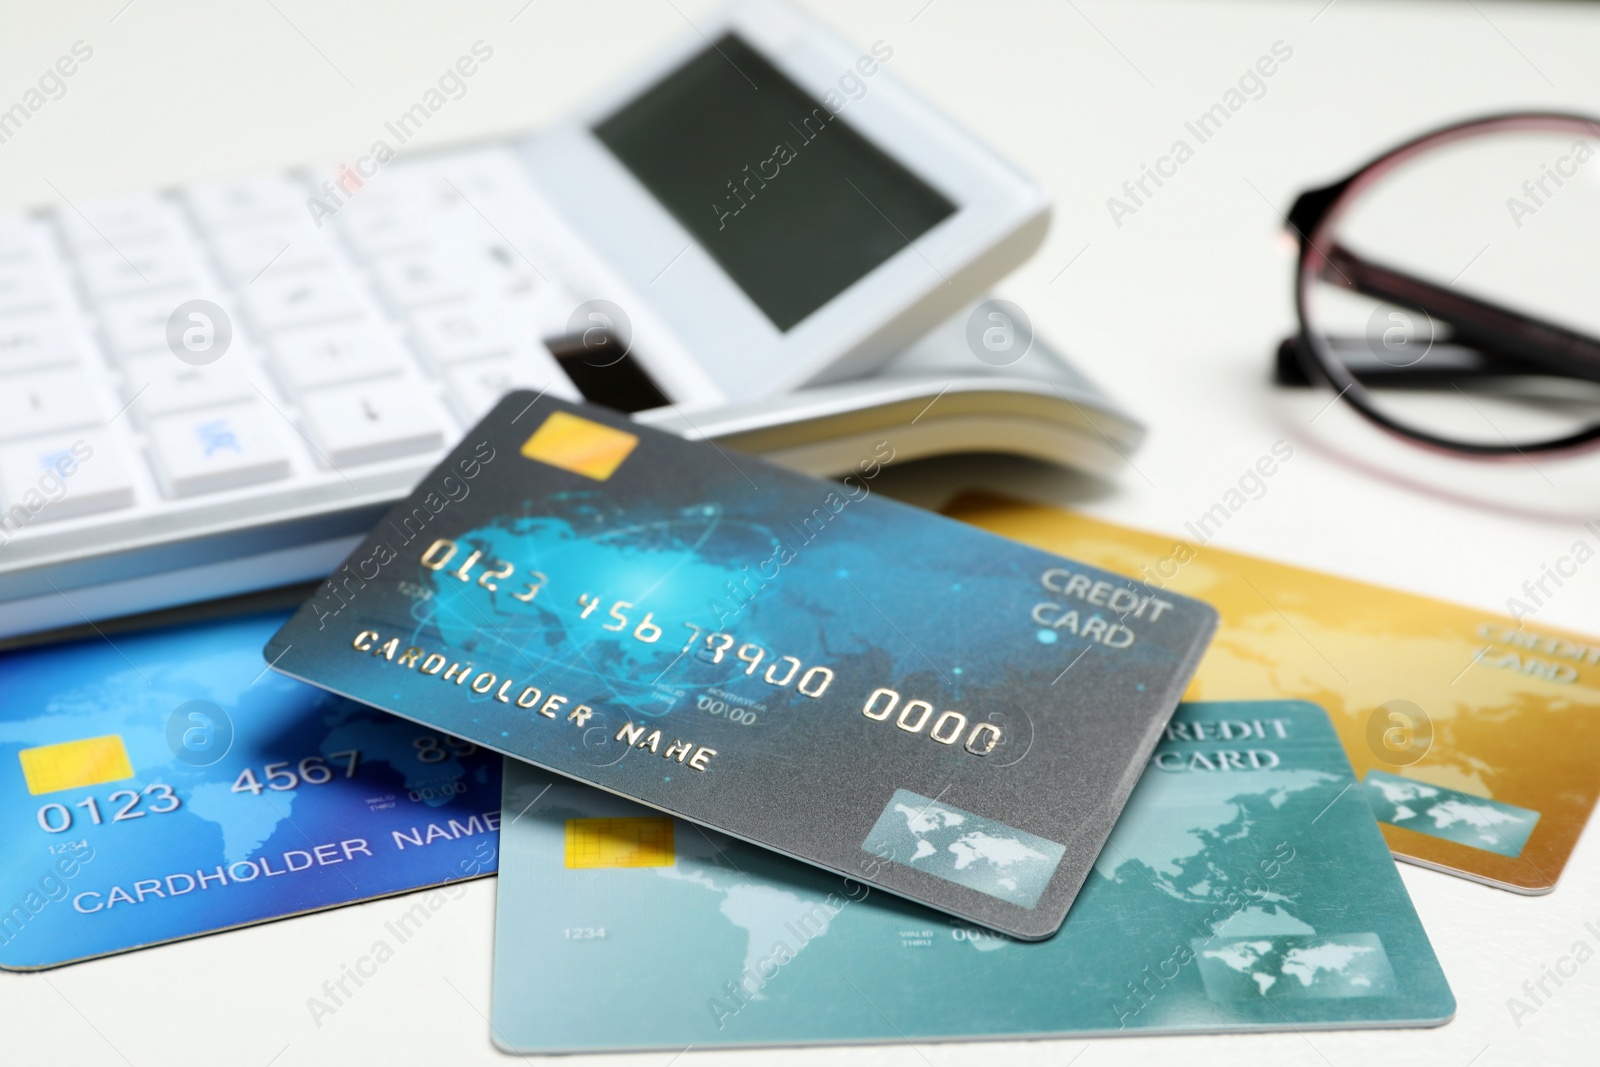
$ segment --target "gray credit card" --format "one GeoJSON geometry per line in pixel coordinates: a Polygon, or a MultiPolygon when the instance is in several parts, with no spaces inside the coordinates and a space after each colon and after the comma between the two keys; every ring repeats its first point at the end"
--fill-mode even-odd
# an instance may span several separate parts
{"type": "MultiPolygon", "coordinates": [[[[1030,941],[1057,931],[1209,640],[1217,618],[1212,608],[877,496],[871,482],[894,453],[892,434],[842,482],[826,482],[635,425],[621,415],[523,393],[511,394],[399,505],[269,643],[265,655],[277,670],[698,823],[1030,941]]],[[[629,844],[600,833],[582,847],[601,857],[629,844]]]]}

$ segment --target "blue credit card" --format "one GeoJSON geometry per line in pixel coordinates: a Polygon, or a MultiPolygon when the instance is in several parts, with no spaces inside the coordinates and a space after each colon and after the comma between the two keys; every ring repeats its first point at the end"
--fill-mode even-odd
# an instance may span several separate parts
{"type": "Polygon", "coordinates": [[[488,874],[497,867],[501,759],[479,748],[264,670],[258,650],[285,618],[272,612],[0,655],[0,968],[41,968],[488,874]]]}
{"type": "Polygon", "coordinates": [[[1310,703],[1272,702],[1181,704],[1059,934],[1032,944],[977,928],[602,793],[508,760],[504,806],[523,813],[502,835],[492,1014],[494,1040],[508,1052],[541,1053],[727,1046],[1438,1025],[1453,1016],[1454,998],[1327,715],[1310,703]],[[551,996],[552,976],[583,997],[551,996]]]}
{"type": "Polygon", "coordinates": [[[1057,930],[1207,643],[1216,617],[1210,607],[882,498],[871,482],[894,452],[892,433],[842,482],[823,481],[635,424],[613,412],[510,393],[324,583],[264,650],[275,669],[712,828],[1025,939],[1045,938],[1057,930]],[[962,855],[923,851],[944,836],[962,855]]]}

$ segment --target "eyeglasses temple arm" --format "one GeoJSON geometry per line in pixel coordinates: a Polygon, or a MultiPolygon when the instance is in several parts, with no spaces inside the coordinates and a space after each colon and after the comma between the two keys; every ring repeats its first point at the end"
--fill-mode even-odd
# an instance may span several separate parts
{"type": "Polygon", "coordinates": [[[1344,246],[1336,244],[1329,248],[1321,276],[1324,281],[1403,307],[1422,312],[1452,328],[1451,342],[1528,365],[1529,370],[1600,382],[1600,341],[1581,333],[1534,318],[1398,270],[1365,260],[1344,246]]]}

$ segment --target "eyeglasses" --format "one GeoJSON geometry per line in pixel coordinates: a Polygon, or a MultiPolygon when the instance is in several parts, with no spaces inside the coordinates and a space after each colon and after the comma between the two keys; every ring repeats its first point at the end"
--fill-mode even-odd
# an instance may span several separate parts
{"type": "Polygon", "coordinates": [[[1371,422],[1415,442],[1456,453],[1489,456],[1568,450],[1600,441],[1600,118],[1550,113],[1499,115],[1449,126],[1395,147],[1339,182],[1300,194],[1286,219],[1301,245],[1295,286],[1300,332],[1280,346],[1275,377],[1284,385],[1328,384],[1371,422]]]}

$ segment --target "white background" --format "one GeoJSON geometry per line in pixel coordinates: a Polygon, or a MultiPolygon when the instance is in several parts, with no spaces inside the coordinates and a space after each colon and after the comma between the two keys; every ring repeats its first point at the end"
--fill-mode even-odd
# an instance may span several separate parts
{"type": "MultiPolygon", "coordinates": [[[[998,291],[1026,308],[1037,326],[1151,425],[1149,441],[1114,485],[990,460],[941,463],[899,475],[900,491],[930,501],[970,483],[1001,484],[1113,519],[1173,533],[1214,503],[1275,440],[1292,441],[1296,454],[1214,543],[1495,610],[1584,535],[1578,522],[1600,516],[1600,463],[1593,458],[1482,465],[1434,458],[1385,440],[1338,406],[1315,419],[1326,397],[1288,395],[1268,384],[1270,354],[1291,323],[1291,252],[1279,216],[1299,189],[1334,178],[1393,142],[1446,120],[1515,106],[1600,111],[1600,11],[1577,5],[1103,3],[836,2],[816,4],[821,15],[864,48],[880,38],[895,49],[888,66],[1045,182],[1056,198],[1055,221],[1043,249],[998,291]],[[1259,100],[1250,101],[1147,205],[1115,227],[1105,204],[1280,39],[1294,49],[1259,100]]],[[[709,9],[695,1],[328,5],[302,0],[236,3],[99,0],[67,4],[6,3],[0,16],[0,101],[9,104],[79,38],[95,56],[0,152],[0,207],[80,197],[310,161],[354,158],[479,38],[496,50],[469,88],[428,123],[422,144],[515,133],[548,122],[709,9]]],[[[503,1061],[488,1042],[493,880],[452,901],[336,1015],[314,1026],[305,1001],[372,945],[409,901],[383,901],[33,976],[0,975],[0,1059],[7,1064],[455,1064],[503,1061]]],[[[683,1054],[677,1062],[979,1063],[1100,1064],[1144,1062],[1334,1064],[1596,1062],[1600,1057],[1600,959],[1591,961],[1518,1028],[1506,1002],[1581,939],[1600,947],[1600,849],[1591,828],[1554,895],[1530,899],[1403,865],[1401,871],[1460,1002],[1457,1020],[1439,1030],[1223,1037],[683,1054]]],[[[1537,623],[1599,632],[1600,560],[1593,561],[1538,614],[1537,623]]],[[[550,974],[552,998],[587,998],[550,974]]],[[[668,1064],[671,1052],[628,1062],[668,1064]]]]}

